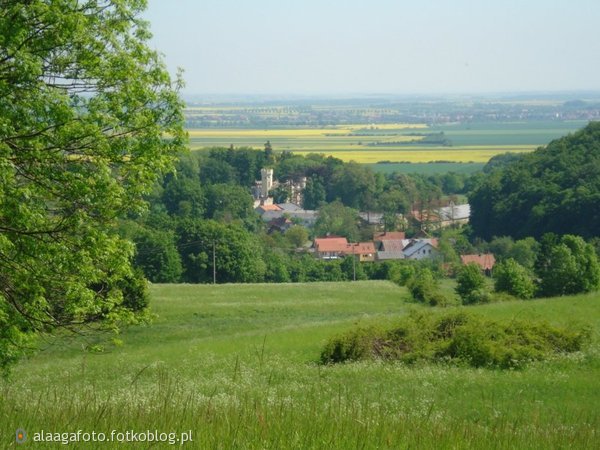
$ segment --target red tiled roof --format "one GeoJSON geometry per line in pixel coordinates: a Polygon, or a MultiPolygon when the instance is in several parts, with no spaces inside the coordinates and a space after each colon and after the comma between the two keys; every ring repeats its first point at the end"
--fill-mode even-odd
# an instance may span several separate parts
{"type": "Polygon", "coordinates": [[[346,238],[334,237],[326,237],[322,238],[314,238],[314,246],[317,252],[345,252],[349,244],[348,243],[346,238]]]}
{"type": "Polygon", "coordinates": [[[314,242],[314,246],[317,252],[336,252],[348,255],[353,254],[358,255],[371,254],[375,254],[375,247],[373,242],[348,243],[346,238],[334,237],[327,237],[323,238],[315,238],[314,242]]]}
{"type": "Polygon", "coordinates": [[[260,208],[264,211],[280,211],[283,209],[278,206],[274,204],[270,204],[272,205],[260,205],[259,208],[260,208]]]}
{"type": "Polygon", "coordinates": [[[375,253],[375,247],[373,242],[363,242],[359,243],[353,244],[348,244],[347,255],[352,253],[357,255],[366,254],[371,254],[375,253]]]}
{"type": "Polygon", "coordinates": [[[493,254],[472,254],[468,255],[461,255],[461,260],[463,264],[474,263],[478,265],[484,270],[490,270],[494,267],[495,263],[495,258],[493,254]]]}
{"type": "Polygon", "coordinates": [[[401,240],[405,239],[405,232],[380,232],[374,234],[374,240],[378,241],[389,240],[401,240]]]}

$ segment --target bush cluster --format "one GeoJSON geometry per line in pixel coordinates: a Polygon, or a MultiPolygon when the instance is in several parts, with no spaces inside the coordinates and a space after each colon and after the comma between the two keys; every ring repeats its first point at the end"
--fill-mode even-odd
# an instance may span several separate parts
{"type": "Polygon", "coordinates": [[[416,272],[406,283],[406,285],[414,299],[419,302],[427,304],[431,306],[446,306],[451,302],[439,289],[439,284],[431,270],[427,268],[422,268],[416,272]]]}
{"type": "Polygon", "coordinates": [[[530,361],[543,360],[554,354],[579,351],[591,336],[587,328],[571,329],[559,328],[544,322],[521,321],[513,320],[505,322],[497,321],[460,311],[434,317],[415,313],[411,314],[394,327],[386,330],[377,327],[359,328],[330,340],[321,352],[320,361],[325,364],[367,359],[397,360],[407,363],[413,363],[417,361],[452,362],[477,367],[499,368],[503,369],[520,368],[530,361]]]}

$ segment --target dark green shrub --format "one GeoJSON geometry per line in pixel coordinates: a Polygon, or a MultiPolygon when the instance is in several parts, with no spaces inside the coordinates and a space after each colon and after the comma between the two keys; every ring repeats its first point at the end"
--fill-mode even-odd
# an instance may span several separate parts
{"type": "Polygon", "coordinates": [[[429,297],[437,290],[437,282],[434,278],[432,273],[429,269],[425,268],[420,270],[407,282],[407,286],[413,298],[418,301],[426,303],[429,301],[429,297]]]}
{"type": "Polygon", "coordinates": [[[432,306],[447,306],[453,302],[439,290],[439,284],[433,273],[429,268],[425,267],[418,270],[415,273],[406,284],[406,285],[414,300],[432,306]]]}
{"type": "Polygon", "coordinates": [[[431,306],[436,306],[445,307],[450,305],[454,302],[441,292],[435,291],[428,295],[427,300],[427,304],[431,306]]]}
{"type": "Polygon", "coordinates": [[[550,234],[542,236],[541,247],[536,263],[536,274],[539,280],[537,296],[555,296],[575,294],[597,290],[600,286],[600,264],[593,245],[586,243],[580,236],[565,235],[558,239],[557,235],[550,234]]]}
{"type": "Polygon", "coordinates": [[[491,303],[494,299],[493,295],[488,291],[482,288],[481,289],[477,289],[470,292],[463,297],[462,298],[462,303],[465,305],[478,304],[491,303]]]}
{"type": "Polygon", "coordinates": [[[357,329],[340,336],[329,341],[321,353],[320,361],[325,364],[328,363],[335,363],[358,360],[367,358],[374,351],[376,339],[382,334],[381,330],[374,328],[357,328],[357,329]]]}
{"type": "Polygon", "coordinates": [[[495,289],[498,292],[505,292],[522,299],[529,299],[533,297],[535,292],[535,286],[532,278],[527,269],[519,264],[512,258],[497,265],[494,271],[495,289]]]}
{"type": "Polygon", "coordinates": [[[395,282],[401,286],[406,286],[409,281],[416,275],[416,269],[414,265],[405,264],[405,265],[399,266],[396,270],[391,273],[391,279],[395,282]]]}
{"type": "Polygon", "coordinates": [[[91,285],[90,289],[94,291],[97,297],[105,302],[112,301],[116,302],[120,295],[122,299],[120,302],[121,306],[135,313],[145,310],[149,304],[149,293],[147,283],[144,274],[140,268],[134,268],[131,274],[117,280],[104,281],[91,285]]]}
{"type": "Polygon", "coordinates": [[[480,268],[477,264],[471,263],[462,267],[459,271],[457,278],[456,292],[460,297],[463,304],[488,303],[491,299],[485,292],[485,278],[481,272],[480,268]]]}
{"type": "Polygon", "coordinates": [[[117,287],[121,289],[123,296],[123,300],[122,305],[131,310],[136,312],[141,311],[147,308],[150,300],[147,282],[142,271],[136,268],[131,276],[126,277],[117,283],[117,287]]]}
{"type": "Polygon", "coordinates": [[[504,322],[496,321],[463,312],[453,312],[435,317],[420,314],[412,314],[390,329],[362,328],[333,339],[326,345],[321,354],[321,362],[328,363],[368,359],[398,360],[406,363],[412,363],[420,360],[436,362],[446,361],[477,367],[499,368],[503,369],[520,368],[531,361],[546,359],[553,354],[579,351],[585,343],[589,341],[590,333],[587,328],[573,329],[557,328],[545,322],[516,321],[504,322]]]}

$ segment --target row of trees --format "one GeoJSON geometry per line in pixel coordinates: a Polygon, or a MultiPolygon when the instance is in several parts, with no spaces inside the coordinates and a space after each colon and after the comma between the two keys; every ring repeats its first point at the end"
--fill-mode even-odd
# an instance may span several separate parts
{"type": "MultiPolygon", "coordinates": [[[[597,254],[593,246],[577,236],[567,235],[560,237],[554,234],[545,234],[539,243],[529,238],[535,244],[528,248],[535,248],[533,262],[527,257],[523,265],[512,257],[510,252],[500,256],[500,260],[493,270],[494,290],[496,294],[504,293],[516,298],[529,299],[536,297],[550,297],[590,292],[600,288],[600,265],[597,254]]],[[[463,304],[485,303],[500,298],[490,292],[490,284],[477,264],[471,263],[457,269],[456,292],[463,304]]],[[[409,278],[404,280],[416,300],[433,305],[448,304],[449,300],[440,291],[434,271],[426,267],[415,271],[409,278]]]]}
{"type": "Polygon", "coordinates": [[[128,236],[136,245],[135,263],[151,282],[223,283],[228,282],[299,282],[322,281],[344,281],[354,279],[388,279],[393,272],[393,263],[363,265],[349,257],[332,261],[319,260],[304,252],[295,250],[307,241],[307,232],[302,226],[293,226],[285,233],[272,235],[251,233],[238,224],[203,219],[183,218],[175,222],[174,229],[156,230],[131,222],[124,224],[128,236]]]}

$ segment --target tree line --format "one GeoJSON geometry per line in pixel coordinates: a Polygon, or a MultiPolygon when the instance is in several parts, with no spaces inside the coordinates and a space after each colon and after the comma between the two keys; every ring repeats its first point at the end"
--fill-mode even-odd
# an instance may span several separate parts
{"type": "Polygon", "coordinates": [[[575,133],[556,140],[533,152],[508,159],[491,161],[486,175],[469,195],[472,215],[470,220],[474,235],[486,239],[506,235],[518,238],[529,236],[539,238],[545,233],[570,234],[578,235],[587,239],[597,237],[600,232],[600,122],[591,122],[587,127],[575,133]]]}

